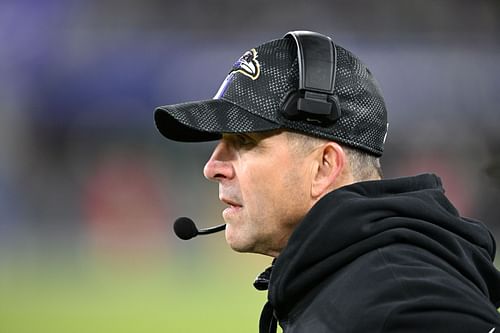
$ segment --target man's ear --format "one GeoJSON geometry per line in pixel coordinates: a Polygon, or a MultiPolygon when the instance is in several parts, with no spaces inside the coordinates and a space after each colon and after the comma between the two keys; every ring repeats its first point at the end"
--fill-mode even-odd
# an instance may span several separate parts
{"type": "Polygon", "coordinates": [[[316,199],[318,199],[333,189],[339,187],[340,179],[346,163],[346,156],[344,151],[340,145],[334,142],[327,142],[319,149],[316,158],[315,168],[313,171],[313,177],[311,187],[311,196],[316,199]]]}

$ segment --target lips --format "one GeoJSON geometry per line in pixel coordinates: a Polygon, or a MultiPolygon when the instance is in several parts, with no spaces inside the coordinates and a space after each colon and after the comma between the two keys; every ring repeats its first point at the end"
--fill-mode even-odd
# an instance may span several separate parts
{"type": "Polygon", "coordinates": [[[242,205],[238,203],[237,202],[230,199],[224,198],[220,198],[221,201],[226,204],[230,206],[238,207],[242,207],[242,205]]]}
{"type": "Polygon", "coordinates": [[[222,215],[224,219],[227,223],[235,218],[237,214],[241,211],[242,205],[237,202],[230,199],[224,198],[220,198],[221,201],[229,206],[222,212],[222,215]]]}

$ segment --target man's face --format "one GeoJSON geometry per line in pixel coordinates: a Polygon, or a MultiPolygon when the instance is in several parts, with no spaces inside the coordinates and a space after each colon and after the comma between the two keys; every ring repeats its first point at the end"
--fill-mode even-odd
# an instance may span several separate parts
{"type": "Polygon", "coordinates": [[[229,206],[222,213],[226,224],[226,240],[233,249],[240,252],[251,252],[277,256],[285,245],[291,233],[312,205],[310,195],[310,184],[312,172],[309,157],[292,147],[285,132],[267,132],[265,133],[235,134],[225,134],[216,147],[210,159],[205,165],[204,174],[205,178],[219,182],[219,199],[229,206]]]}

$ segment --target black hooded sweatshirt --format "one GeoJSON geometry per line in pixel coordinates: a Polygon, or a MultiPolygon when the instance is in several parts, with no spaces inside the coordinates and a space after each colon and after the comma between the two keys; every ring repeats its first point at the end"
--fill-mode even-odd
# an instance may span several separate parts
{"type": "Polygon", "coordinates": [[[293,233],[287,245],[273,264],[269,282],[268,301],[261,315],[260,332],[275,332],[276,318],[285,333],[430,332],[459,332],[500,333],[500,316],[496,308],[500,306],[500,273],[494,266],[495,242],[490,232],[480,222],[459,216],[457,211],[445,196],[440,179],[434,175],[426,174],[413,177],[356,183],[336,190],[323,197],[309,212],[293,233]]]}

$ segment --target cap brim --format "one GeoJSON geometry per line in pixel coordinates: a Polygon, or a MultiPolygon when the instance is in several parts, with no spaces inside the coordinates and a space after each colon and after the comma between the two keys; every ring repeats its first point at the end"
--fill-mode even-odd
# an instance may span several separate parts
{"type": "Polygon", "coordinates": [[[226,100],[220,99],[213,99],[204,101],[192,102],[163,106],[157,108],[154,115],[156,126],[162,135],[169,139],[184,142],[196,142],[211,141],[220,139],[222,133],[237,133],[258,132],[279,129],[280,125],[253,114],[246,110],[226,100]]]}

